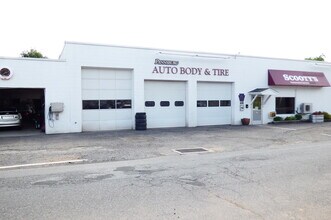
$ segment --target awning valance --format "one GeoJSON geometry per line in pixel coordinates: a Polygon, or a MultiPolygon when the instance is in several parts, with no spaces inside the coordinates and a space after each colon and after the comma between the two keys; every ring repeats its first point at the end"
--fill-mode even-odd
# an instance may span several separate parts
{"type": "Polygon", "coordinates": [[[268,85],[275,86],[298,86],[319,87],[329,87],[330,85],[327,79],[324,74],[325,73],[319,72],[311,72],[299,71],[277,70],[268,70],[268,85]]]}

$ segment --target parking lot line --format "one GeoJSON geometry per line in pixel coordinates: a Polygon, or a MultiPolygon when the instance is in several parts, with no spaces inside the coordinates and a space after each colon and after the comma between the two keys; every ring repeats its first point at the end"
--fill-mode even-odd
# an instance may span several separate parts
{"type": "Polygon", "coordinates": [[[331,135],[329,134],[327,134],[323,133],[322,135],[331,137],[331,135]]]}
{"type": "Polygon", "coordinates": [[[298,129],[290,128],[286,128],[277,126],[273,126],[259,125],[260,127],[264,127],[272,129],[278,129],[287,130],[294,131],[298,129]]]}
{"type": "Polygon", "coordinates": [[[30,167],[37,166],[50,165],[59,164],[74,163],[78,163],[87,161],[87,159],[80,159],[76,160],[68,160],[62,161],[46,162],[41,163],[25,164],[18,165],[4,166],[0,167],[0,170],[9,169],[17,168],[30,167]]]}

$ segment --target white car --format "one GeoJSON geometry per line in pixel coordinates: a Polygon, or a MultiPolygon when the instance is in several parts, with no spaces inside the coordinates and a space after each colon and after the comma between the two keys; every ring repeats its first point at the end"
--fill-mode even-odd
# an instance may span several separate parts
{"type": "Polygon", "coordinates": [[[0,106],[0,127],[21,127],[21,123],[22,117],[20,113],[18,112],[16,108],[1,108],[0,106]]]}

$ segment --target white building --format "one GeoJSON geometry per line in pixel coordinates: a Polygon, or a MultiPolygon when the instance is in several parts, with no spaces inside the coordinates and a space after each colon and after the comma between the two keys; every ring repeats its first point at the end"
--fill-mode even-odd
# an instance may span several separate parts
{"type": "Polygon", "coordinates": [[[234,55],[161,50],[66,42],[59,60],[19,58],[0,58],[0,68],[2,72],[0,82],[0,105],[22,105],[22,102],[29,102],[41,109],[44,103],[46,134],[103,130],[135,129],[135,112],[147,112],[147,128],[174,127],[189,127],[226,124],[239,125],[242,118],[250,118],[253,124],[264,124],[272,121],[271,113],[275,112],[282,117],[304,112],[321,111],[331,112],[331,89],[328,81],[331,77],[331,63],[299,60],[280,59],[234,55]],[[239,101],[239,94],[246,96],[243,101],[239,101]],[[303,103],[307,103],[305,109],[299,109],[303,103]],[[48,108],[53,104],[53,109],[48,108]]]}

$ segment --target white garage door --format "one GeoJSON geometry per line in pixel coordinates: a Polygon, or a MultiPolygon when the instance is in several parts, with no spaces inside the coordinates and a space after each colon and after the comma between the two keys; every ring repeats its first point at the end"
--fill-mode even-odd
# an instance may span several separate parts
{"type": "Polygon", "coordinates": [[[186,125],[185,121],[185,117],[186,86],[185,82],[154,81],[145,81],[145,110],[147,117],[147,128],[173,127],[183,127],[186,125]]]}
{"type": "Polygon", "coordinates": [[[132,129],[132,109],[131,105],[132,101],[132,75],[130,70],[106,69],[91,69],[87,68],[82,70],[82,100],[83,108],[82,117],[83,123],[82,127],[84,131],[113,130],[128,129],[132,129]]]}
{"type": "Polygon", "coordinates": [[[216,125],[231,124],[231,112],[232,114],[231,105],[231,83],[218,83],[202,82],[198,82],[197,87],[198,92],[197,97],[197,122],[198,126],[211,125],[216,125]]]}

